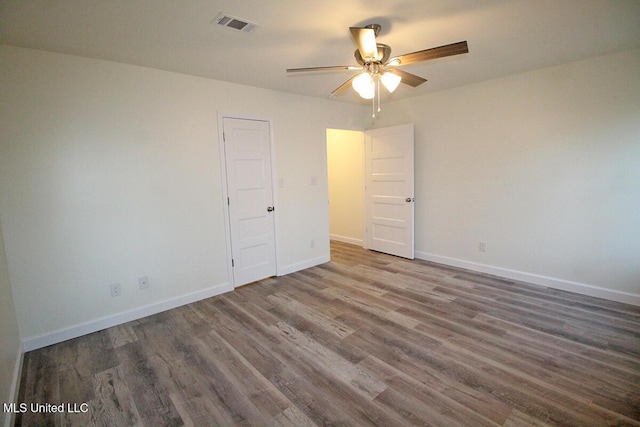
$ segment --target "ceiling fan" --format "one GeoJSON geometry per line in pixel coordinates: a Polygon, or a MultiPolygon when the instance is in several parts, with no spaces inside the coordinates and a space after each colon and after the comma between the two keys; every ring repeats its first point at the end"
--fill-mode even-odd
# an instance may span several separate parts
{"type": "Polygon", "coordinates": [[[354,43],[357,47],[354,54],[358,66],[333,66],[298,68],[286,69],[287,73],[318,71],[347,70],[359,70],[364,71],[352,77],[340,86],[331,92],[331,96],[345,94],[352,86],[363,99],[372,99],[373,109],[373,117],[375,117],[375,102],[377,96],[378,102],[378,111],[380,111],[380,82],[390,92],[394,91],[401,82],[415,88],[428,80],[397,68],[397,67],[423,61],[466,53],[468,53],[467,41],[463,41],[393,57],[391,57],[391,49],[388,45],[376,42],[376,38],[381,28],[379,24],[372,24],[364,27],[349,27],[350,33],[354,43]]]}

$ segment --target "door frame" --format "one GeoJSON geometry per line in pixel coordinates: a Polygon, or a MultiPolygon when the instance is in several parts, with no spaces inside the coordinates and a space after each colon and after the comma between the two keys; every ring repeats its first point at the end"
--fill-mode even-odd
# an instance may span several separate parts
{"type": "Polygon", "coordinates": [[[274,212],[274,228],[276,275],[280,276],[279,260],[278,221],[277,221],[279,209],[276,181],[276,175],[275,146],[273,130],[273,120],[267,117],[238,113],[218,112],[217,114],[218,130],[219,163],[220,167],[222,190],[222,198],[221,200],[224,220],[225,234],[226,262],[229,281],[230,285],[235,289],[236,288],[232,260],[231,235],[231,228],[228,205],[228,186],[225,149],[223,131],[224,131],[223,122],[224,118],[259,121],[267,122],[269,125],[269,134],[271,165],[271,179],[273,198],[273,203],[276,208],[274,212]]]}
{"type": "MultiPolygon", "coordinates": [[[[363,164],[363,182],[362,193],[364,201],[362,209],[363,230],[362,231],[362,244],[358,245],[365,249],[370,250],[367,243],[367,234],[366,230],[367,224],[367,216],[366,211],[367,207],[366,194],[367,193],[366,186],[366,154],[364,150],[366,150],[366,133],[380,129],[391,128],[406,126],[412,126],[414,134],[414,180],[415,178],[415,123],[403,123],[405,124],[385,126],[381,128],[364,129],[355,127],[353,128],[341,126],[329,126],[325,129],[343,130],[348,131],[357,131],[362,133],[363,135],[363,155],[361,160],[363,164]]],[[[415,255],[415,204],[412,202],[414,210],[414,214],[413,237],[412,237],[414,248],[414,257],[415,255]]],[[[415,195],[415,182],[413,192],[415,195]]],[[[329,178],[329,175],[327,175],[327,182],[329,178]]],[[[331,236],[331,231],[329,231],[329,236],[331,236]]]]}

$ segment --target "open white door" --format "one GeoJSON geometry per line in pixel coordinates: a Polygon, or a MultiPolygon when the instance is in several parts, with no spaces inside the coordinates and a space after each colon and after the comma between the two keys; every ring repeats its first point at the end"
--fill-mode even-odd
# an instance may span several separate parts
{"type": "Polygon", "coordinates": [[[411,259],[414,259],[414,126],[411,124],[365,131],[365,248],[411,259]]]}
{"type": "Polygon", "coordinates": [[[223,118],[223,134],[228,196],[228,203],[234,286],[236,287],[268,277],[276,275],[275,237],[269,123],[265,121],[223,118]]]}

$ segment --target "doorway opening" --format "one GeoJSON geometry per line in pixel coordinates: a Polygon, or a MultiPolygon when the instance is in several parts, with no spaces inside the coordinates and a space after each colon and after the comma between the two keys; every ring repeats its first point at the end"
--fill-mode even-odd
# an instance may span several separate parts
{"type": "Polygon", "coordinates": [[[327,168],[329,203],[329,226],[330,240],[344,242],[362,247],[364,243],[364,205],[365,189],[364,178],[364,132],[355,130],[333,129],[326,129],[327,157],[327,168]]]}

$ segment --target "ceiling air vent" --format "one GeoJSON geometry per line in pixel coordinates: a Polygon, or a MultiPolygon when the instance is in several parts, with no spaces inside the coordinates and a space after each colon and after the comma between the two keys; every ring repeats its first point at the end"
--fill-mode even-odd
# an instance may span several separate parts
{"type": "Polygon", "coordinates": [[[244,19],[235,17],[231,15],[225,13],[221,13],[212,21],[218,25],[226,27],[244,32],[251,32],[257,28],[258,24],[249,21],[244,19]]]}

